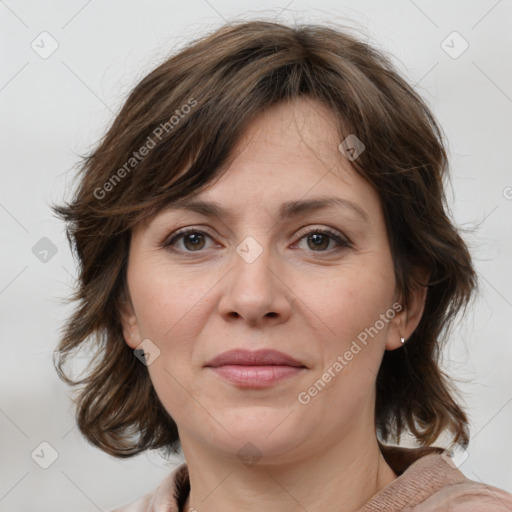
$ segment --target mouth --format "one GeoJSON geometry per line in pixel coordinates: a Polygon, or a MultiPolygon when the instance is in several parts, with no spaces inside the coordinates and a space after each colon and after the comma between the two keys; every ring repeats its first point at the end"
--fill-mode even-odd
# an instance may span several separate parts
{"type": "Polygon", "coordinates": [[[206,363],[205,367],[210,369],[220,377],[239,387],[248,388],[261,388],[270,386],[284,380],[298,375],[307,370],[307,366],[291,356],[287,354],[273,350],[264,350],[252,351],[237,349],[223,353],[206,363]]]}

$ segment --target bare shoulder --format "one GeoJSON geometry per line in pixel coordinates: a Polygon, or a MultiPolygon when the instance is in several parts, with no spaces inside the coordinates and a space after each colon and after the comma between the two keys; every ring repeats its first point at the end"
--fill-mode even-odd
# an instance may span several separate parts
{"type": "Polygon", "coordinates": [[[480,511],[491,512],[512,512],[512,494],[502,489],[486,484],[469,480],[465,482],[448,486],[441,489],[423,502],[417,506],[404,508],[402,512],[476,512],[480,511]]]}

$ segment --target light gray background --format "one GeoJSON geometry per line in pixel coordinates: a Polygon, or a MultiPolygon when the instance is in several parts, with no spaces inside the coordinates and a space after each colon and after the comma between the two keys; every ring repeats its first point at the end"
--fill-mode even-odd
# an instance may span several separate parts
{"type": "MultiPolygon", "coordinates": [[[[454,332],[444,361],[448,373],[466,381],[460,385],[470,414],[472,438],[467,458],[459,468],[473,480],[482,481],[512,491],[512,399],[510,318],[512,314],[512,177],[510,161],[512,105],[512,4],[511,0],[445,1],[406,0],[365,2],[330,0],[301,1],[191,0],[183,3],[164,1],[28,1],[0,0],[1,73],[0,78],[1,157],[0,220],[2,233],[0,279],[1,388],[0,409],[1,448],[0,501],[1,511],[107,511],[152,490],[179,460],[167,462],[152,452],[122,462],[85,443],[74,426],[74,412],[66,386],[58,379],[51,363],[51,354],[70,308],[60,300],[70,295],[76,271],[60,221],[53,217],[48,205],[70,196],[77,154],[86,152],[99,138],[132,87],[174,49],[191,38],[234,17],[320,22],[333,19],[365,30],[371,43],[392,53],[398,68],[428,101],[448,137],[454,185],[450,197],[457,224],[477,230],[467,236],[481,280],[481,294],[467,317],[454,332]],[[48,469],[41,469],[30,456],[43,440],[51,444],[59,456],[48,469]],[[58,248],[45,264],[31,249],[45,236],[58,248]],[[31,48],[31,42],[49,50],[49,39],[41,42],[45,30],[58,42],[58,49],[45,60],[31,48]],[[453,36],[441,44],[455,30],[470,44],[467,50],[455,59],[445,51],[458,52],[463,42],[453,36]]],[[[38,461],[49,457],[50,450],[43,448],[38,461]]]]}

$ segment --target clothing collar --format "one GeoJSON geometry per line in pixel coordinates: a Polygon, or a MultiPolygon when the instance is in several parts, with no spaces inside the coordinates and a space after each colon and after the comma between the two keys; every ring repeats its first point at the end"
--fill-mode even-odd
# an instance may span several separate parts
{"type": "MultiPolygon", "coordinates": [[[[379,446],[384,458],[398,477],[377,493],[361,508],[359,512],[376,512],[384,510],[400,510],[399,506],[410,505],[421,502],[427,496],[436,490],[448,485],[467,481],[466,477],[442,454],[444,450],[439,447],[408,448],[385,445],[379,442],[379,446]]],[[[149,508],[145,509],[154,512],[185,512],[183,508],[190,492],[190,484],[187,463],[183,462],[172,471],[156,490],[149,502],[149,508]]],[[[125,509],[129,512],[141,509],[125,509]]]]}

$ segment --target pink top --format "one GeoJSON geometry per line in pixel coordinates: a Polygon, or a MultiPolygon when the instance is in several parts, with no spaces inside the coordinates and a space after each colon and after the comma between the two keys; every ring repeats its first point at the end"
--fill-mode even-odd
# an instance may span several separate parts
{"type": "MultiPolygon", "coordinates": [[[[380,444],[381,450],[387,462],[398,477],[378,492],[358,511],[361,512],[512,512],[512,494],[498,488],[468,479],[443,453],[443,449],[438,447],[427,447],[411,449],[380,444]]],[[[118,508],[111,512],[184,512],[183,507],[190,490],[190,485],[186,463],[182,463],[167,476],[155,490],[146,494],[130,504],[118,508]]]]}

